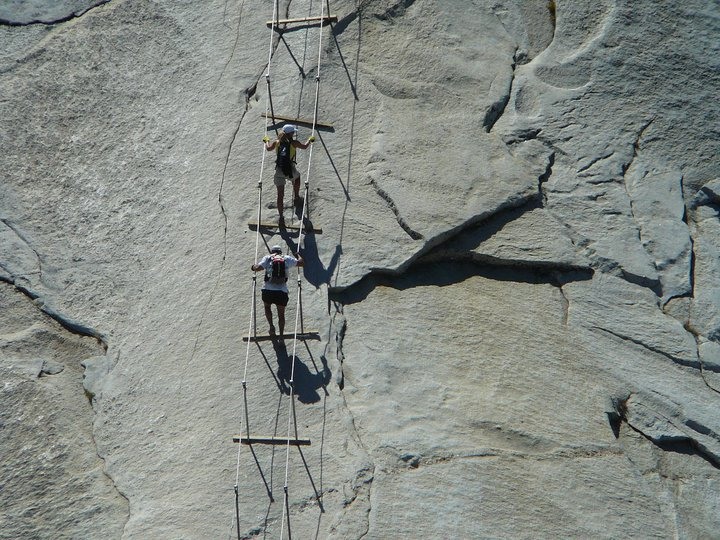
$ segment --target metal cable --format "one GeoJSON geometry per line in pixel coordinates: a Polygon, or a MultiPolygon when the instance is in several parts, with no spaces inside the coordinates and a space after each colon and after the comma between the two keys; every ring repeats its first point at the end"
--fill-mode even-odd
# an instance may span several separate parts
{"type": "MultiPolygon", "coordinates": [[[[302,283],[302,271],[298,266],[297,294],[294,332],[293,340],[290,382],[290,409],[288,413],[288,425],[286,443],[286,458],[284,492],[283,516],[281,522],[280,538],[282,540],[284,524],[287,516],[288,534],[290,538],[289,502],[288,497],[289,459],[292,426],[295,425],[295,438],[298,438],[294,401],[294,379],[296,358],[298,329],[300,324],[302,283]]],[[[325,3],[321,1],[320,32],[319,37],[315,95],[311,136],[315,136],[319,99],[320,75],[322,45],[325,11],[324,12],[325,3]]],[[[303,204],[300,222],[298,245],[298,252],[301,248],[304,238],[304,231],[305,219],[307,211],[308,189],[313,148],[312,143],[308,157],[303,204]]]]}
{"type": "MultiPolygon", "coordinates": [[[[256,333],[257,323],[256,297],[257,293],[257,277],[253,270],[252,285],[252,292],[247,345],[245,355],[245,361],[242,381],[243,397],[240,418],[240,437],[242,437],[242,424],[245,423],[245,427],[248,438],[250,437],[249,418],[247,392],[247,376],[250,352],[251,336],[256,333]]],[[[273,5],[273,15],[270,32],[270,38],[267,67],[265,78],[267,87],[265,111],[265,117],[263,128],[263,139],[269,128],[269,122],[268,113],[271,109],[270,86],[270,74],[273,51],[273,40],[278,13],[278,0],[274,0],[273,5]]],[[[262,181],[266,158],[266,150],[264,142],[263,144],[258,184],[257,225],[255,239],[254,261],[258,260],[260,241],[260,227],[262,211],[262,181]]],[[[238,538],[240,535],[239,524],[238,496],[240,467],[240,461],[242,442],[238,440],[238,449],[236,465],[235,499],[236,515],[238,538]]]]}

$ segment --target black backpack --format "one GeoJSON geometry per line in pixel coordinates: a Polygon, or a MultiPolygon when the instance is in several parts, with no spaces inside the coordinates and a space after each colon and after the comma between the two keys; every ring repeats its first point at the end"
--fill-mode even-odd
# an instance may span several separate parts
{"type": "Polygon", "coordinates": [[[292,168],[291,150],[292,144],[292,138],[286,137],[279,142],[277,154],[276,165],[283,173],[287,177],[292,177],[293,173],[292,168]]]}
{"type": "Polygon", "coordinates": [[[271,263],[265,274],[265,281],[275,284],[281,284],[287,281],[286,265],[284,256],[280,254],[273,254],[271,257],[271,263]]]}

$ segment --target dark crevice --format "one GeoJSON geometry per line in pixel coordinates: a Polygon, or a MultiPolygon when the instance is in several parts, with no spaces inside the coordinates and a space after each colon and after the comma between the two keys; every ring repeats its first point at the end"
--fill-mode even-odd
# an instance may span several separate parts
{"type": "Polygon", "coordinates": [[[224,204],[223,191],[225,181],[230,158],[236,139],[247,111],[247,106],[239,120],[231,138],[225,159],[218,196],[218,202],[224,221],[224,230],[223,234],[224,242],[224,248],[222,262],[225,263],[227,252],[227,241],[228,217],[226,209],[224,204]]]}
{"type": "Polygon", "coordinates": [[[386,273],[397,275],[401,273],[412,264],[440,246],[458,237],[463,233],[474,228],[478,228],[493,222],[506,223],[510,220],[515,219],[524,213],[540,207],[537,192],[529,194],[520,194],[499,205],[494,211],[478,214],[468,219],[454,228],[449,229],[427,241],[423,247],[395,270],[386,271],[386,273]]]}
{"type": "Polygon", "coordinates": [[[558,285],[558,272],[562,273],[564,283],[576,281],[586,281],[592,279],[593,271],[584,269],[565,269],[510,265],[501,263],[493,264],[462,259],[459,257],[452,260],[445,259],[441,262],[425,261],[417,262],[400,275],[378,270],[373,271],[351,286],[340,290],[330,288],[329,295],[332,300],[346,305],[364,301],[376,287],[388,287],[398,290],[429,286],[443,287],[461,283],[470,278],[478,276],[497,281],[558,285]]]}
{"type": "MultiPolygon", "coordinates": [[[[640,150],[640,142],[645,132],[653,122],[655,118],[651,118],[641,128],[633,144],[633,152],[632,156],[628,162],[622,164],[622,177],[620,180],[627,196],[630,208],[631,217],[636,226],[639,244],[643,246],[642,235],[642,227],[635,214],[635,206],[627,185],[626,174],[636,159],[640,150]]],[[[658,297],[662,298],[662,286],[659,279],[652,279],[642,276],[638,276],[621,269],[622,278],[629,282],[638,285],[651,289],[658,297]]],[[[585,167],[579,170],[578,173],[585,171],[597,161],[611,157],[615,153],[611,151],[608,155],[602,156],[585,167]]],[[[607,216],[611,213],[605,213],[607,216]]],[[[619,211],[616,215],[620,215],[619,211]]]]}
{"type": "MultiPolygon", "coordinates": [[[[102,463],[101,471],[108,480],[119,497],[121,497],[125,502],[126,511],[125,522],[123,529],[123,536],[131,517],[130,506],[130,501],[128,496],[119,489],[114,478],[107,472],[107,461],[100,453],[98,444],[95,435],[94,427],[92,427],[89,432],[95,450],[95,454],[102,463]]],[[[90,405],[94,416],[97,414],[95,408],[92,404],[92,398],[89,396],[90,405]]]]}
{"type": "Polygon", "coordinates": [[[21,284],[17,283],[14,278],[6,278],[0,275],[0,281],[13,286],[20,292],[29,298],[37,308],[59,324],[66,330],[74,334],[85,337],[91,337],[97,340],[106,353],[108,346],[105,336],[96,330],[90,327],[69,318],[59,313],[52,308],[47,306],[41,296],[35,292],[21,284]]]}
{"type": "Polygon", "coordinates": [[[623,417],[616,411],[606,412],[608,423],[614,435],[615,439],[619,439],[620,435],[620,428],[623,421],[623,417]]]}
{"type": "Polygon", "coordinates": [[[586,164],[581,167],[577,170],[577,174],[581,176],[587,176],[580,174],[587,171],[596,164],[613,156],[615,152],[613,151],[609,151],[601,155],[594,157],[586,164]]]}
{"type": "MultiPolygon", "coordinates": [[[[520,218],[525,214],[542,208],[542,202],[537,192],[522,204],[505,208],[479,221],[470,223],[461,230],[447,238],[431,250],[441,250],[452,243],[454,251],[463,250],[473,250],[502,230],[508,224],[520,218]],[[459,243],[459,247],[454,245],[459,243]]],[[[431,252],[425,249],[423,253],[431,252]]]]}
{"type": "Polygon", "coordinates": [[[424,238],[421,234],[412,229],[407,223],[401,215],[394,201],[390,195],[378,185],[373,178],[370,182],[378,195],[383,199],[394,214],[399,225],[413,240],[420,240],[424,238]]]}
{"type": "Polygon", "coordinates": [[[200,318],[193,347],[190,358],[191,363],[194,359],[200,337],[200,331],[203,325],[206,313],[215,296],[221,277],[223,273],[227,257],[227,242],[228,224],[229,220],[224,203],[223,192],[224,185],[230,158],[235,142],[248,108],[246,103],[246,107],[241,116],[232,135],[226,155],[218,195],[218,202],[224,223],[223,232],[223,253],[220,266],[215,283],[200,318]]]}
{"type": "Polygon", "coordinates": [[[690,456],[694,455],[700,457],[716,469],[720,469],[720,461],[714,456],[703,449],[701,445],[697,443],[694,439],[688,438],[681,440],[662,441],[649,436],[633,426],[628,424],[631,429],[638,433],[657,447],[666,452],[670,452],[690,456]]]}
{"type": "MultiPolygon", "coordinates": [[[[696,280],[695,275],[696,258],[695,253],[695,241],[690,227],[688,221],[688,214],[687,207],[685,207],[685,212],[683,215],[682,219],[688,228],[688,234],[690,242],[689,265],[689,291],[682,293],[672,295],[666,298],[663,304],[663,309],[667,306],[670,301],[682,298],[695,298],[695,284],[696,280]]],[[[682,188],[682,182],[681,184],[681,190],[682,188]]]]}
{"type": "Polygon", "coordinates": [[[503,114],[506,108],[512,94],[512,89],[515,76],[515,71],[517,64],[517,48],[516,48],[511,66],[511,75],[509,83],[505,93],[495,102],[490,107],[486,112],[483,122],[483,126],[488,133],[491,131],[496,123],[503,114]]]}
{"type": "Polygon", "coordinates": [[[692,237],[691,238],[691,245],[689,269],[690,290],[688,292],[675,294],[670,296],[665,299],[662,305],[663,309],[673,300],[685,298],[694,299],[694,285],[695,281],[694,277],[695,267],[695,257],[693,244],[694,244],[692,237]]]}
{"type": "MultiPolygon", "coordinates": [[[[720,201],[720,194],[712,182],[705,182],[696,192],[690,202],[690,209],[694,211],[695,210],[702,206],[707,206],[713,209],[717,212],[720,201]]],[[[681,182],[681,187],[683,190],[683,197],[684,195],[684,187],[681,182]]]]}
{"type": "MultiPolygon", "coordinates": [[[[614,434],[619,439],[619,427],[623,422],[631,429],[653,444],[662,451],[700,457],[714,467],[720,469],[720,462],[714,454],[708,451],[697,441],[689,436],[668,438],[663,439],[646,434],[639,428],[630,423],[627,417],[627,403],[632,396],[631,393],[626,399],[612,401],[616,411],[607,414],[614,434]]],[[[705,426],[689,419],[684,423],[688,428],[717,440],[718,436],[705,426]]]]}
{"type": "MultiPolygon", "coordinates": [[[[628,163],[623,164],[621,182],[629,202],[630,212],[631,217],[636,226],[637,234],[637,238],[640,245],[644,246],[642,235],[643,229],[641,224],[637,218],[635,211],[635,205],[627,184],[626,175],[628,170],[637,157],[640,149],[640,142],[645,132],[655,119],[653,117],[643,126],[639,132],[633,145],[633,153],[632,157],[628,163]]],[[[648,288],[659,298],[663,297],[662,284],[659,278],[652,279],[645,276],[638,276],[621,268],[621,277],[631,283],[648,288]]]]}
{"type": "Polygon", "coordinates": [[[592,326],[591,329],[595,329],[611,335],[624,341],[628,341],[637,345],[651,352],[664,356],[676,364],[695,369],[700,369],[700,364],[699,360],[695,360],[695,361],[679,358],[667,352],[650,346],[637,339],[616,332],[599,326],[592,326]]]}
{"type": "Polygon", "coordinates": [[[25,22],[11,21],[6,19],[0,18],[0,26],[22,27],[38,25],[47,26],[51,26],[64,23],[74,19],[80,18],[89,12],[97,8],[110,2],[112,0],[99,0],[95,5],[91,6],[84,10],[69,14],[67,16],[52,20],[39,20],[35,19],[30,21],[25,22]]]}
{"type": "Polygon", "coordinates": [[[569,300],[563,288],[563,283],[557,283],[556,286],[557,287],[562,299],[563,313],[562,320],[563,326],[567,327],[569,319],[569,311],[570,305],[569,300]]]}
{"type": "MultiPolygon", "coordinates": [[[[532,272],[535,271],[547,273],[557,272],[560,274],[578,272],[592,276],[594,272],[588,267],[551,261],[542,261],[515,259],[509,259],[486,254],[467,251],[438,250],[417,260],[413,266],[435,263],[439,263],[443,261],[467,263],[496,268],[513,268],[532,272]]],[[[560,287],[558,280],[554,282],[548,281],[552,285],[560,287]]]]}
{"type": "MultiPolygon", "coordinates": [[[[434,251],[448,251],[442,247],[456,239],[461,239],[462,235],[468,231],[473,235],[472,244],[476,246],[502,228],[505,224],[518,218],[526,212],[541,208],[538,192],[529,195],[519,196],[502,203],[493,213],[479,214],[427,241],[424,246],[395,269],[371,268],[369,274],[351,285],[329,287],[330,298],[337,298],[340,303],[353,303],[360,300],[344,301],[339,299],[348,297],[342,292],[348,289],[354,289],[363,299],[368,295],[378,281],[382,284],[384,280],[399,277],[412,266],[419,262],[437,255],[434,251]]],[[[550,262],[546,263],[530,261],[510,261],[477,254],[469,254],[458,257],[458,253],[472,250],[471,245],[451,250],[454,256],[473,266],[507,267],[512,266],[528,269],[538,268],[542,272],[551,272],[557,270],[570,273],[579,271],[591,277],[594,271],[589,268],[568,266],[550,262]]],[[[355,298],[356,292],[349,297],[355,298]]]]}
{"type": "MultiPolygon", "coordinates": [[[[340,372],[338,378],[338,386],[341,391],[344,389],[344,374],[343,367],[345,356],[344,358],[343,344],[347,328],[347,320],[342,316],[342,323],[336,334],[336,351],[337,359],[340,364],[340,372]]],[[[337,314],[335,318],[338,318],[337,314]]]]}
{"type": "MultiPolygon", "coordinates": [[[[244,0],[240,2],[238,13],[238,22],[237,27],[235,31],[235,40],[233,44],[232,50],[213,88],[213,91],[217,86],[217,85],[222,78],[227,68],[234,57],[240,38],[240,29],[242,21],[242,12],[244,5],[244,0]]],[[[227,12],[227,0],[225,3],[223,15],[223,20],[224,22],[227,12]]],[[[227,28],[231,28],[224,23],[222,24],[227,28]]]]}
{"type": "MultiPolygon", "coordinates": [[[[302,79],[305,80],[307,76],[302,63],[298,61],[298,60],[293,53],[291,48],[285,39],[282,32],[279,34],[280,40],[285,46],[288,54],[295,64],[302,79]]],[[[302,95],[302,89],[299,93],[302,95]]]]}
{"type": "MultiPolygon", "coordinates": [[[[632,273],[622,268],[619,262],[598,255],[596,251],[589,245],[589,241],[585,240],[580,243],[580,246],[585,248],[589,253],[588,257],[591,261],[590,266],[596,271],[606,274],[612,275],[633,284],[651,290],[659,299],[662,295],[662,288],[659,279],[650,278],[632,273]]],[[[607,212],[602,215],[608,215],[607,212]]]]}
{"type": "Polygon", "coordinates": [[[716,388],[708,379],[706,372],[720,374],[720,366],[709,366],[704,363],[700,351],[700,332],[691,327],[690,321],[686,321],[684,325],[685,329],[694,336],[696,344],[698,357],[700,365],[700,370],[703,381],[708,389],[716,393],[720,394],[720,389],[716,388]]]}
{"type": "Polygon", "coordinates": [[[245,107],[246,111],[249,109],[250,103],[251,98],[254,96],[257,90],[257,83],[258,85],[257,81],[255,84],[245,89],[245,107]]]}
{"type": "MultiPolygon", "coordinates": [[[[689,291],[684,296],[694,298],[695,296],[695,285],[696,281],[695,272],[696,267],[695,240],[693,234],[693,228],[690,227],[690,218],[691,220],[690,211],[687,205],[684,205],[684,210],[682,220],[686,225],[690,242],[689,278],[689,291]]],[[[680,181],[680,187],[682,200],[685,200],[684,175],[680,181]]]]}
{"type": "Polygon", "coordinates": [[[540,196],[541,204],[544,207],[547,202],[547,194],[545,189],[544,184],[548,181],[552,174],[552,170],[555,160],[555,152],[551,152],[551,153],[548,157],[548,163],[545,171],[538,179],[538,191],[540,196]]]}
{"type": "Polygon", "coordinates": [[[711,384],[706,377],[705,372],[720,373],[720,367],[713,366],[712,368],[706,366],[702,360],[700,360],[701,372],[702,377],[705,384],[710,391],[720,394],[720,390],[711,384]]]}

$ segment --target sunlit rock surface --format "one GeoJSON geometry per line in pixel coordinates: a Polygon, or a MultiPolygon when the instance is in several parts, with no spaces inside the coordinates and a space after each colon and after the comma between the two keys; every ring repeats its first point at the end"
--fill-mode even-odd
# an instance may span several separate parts
{"type": "MultiPolygon", "coordinates": [[[[273,18],[273,2],[11,1],[0,7],[0,160],[0,451],[2,455],[1,538],[244,538],[257,536],[311,538],[526,538],[581,537],[710,538],[720,529],[720,224],[719,7],[705,1],[389,1],[279,1],[279,18],[319,16],[328,6],[339,19],[331,25],[291,25],[280,40],[265,24],[273,18]],[[316,144],[297,155],[310,222],[322,234],[250,230],[249,220],[277,221],[272,154],[263,152],[261,138],[277,126],[265,120],[271,104],[276,115],[299,119],[299,139],[306,140],[317,117],[316,144]],[[249,266],[276,242],[305,255],[301,293],[292,275],[287,330],[317,330],[318,340],[247,343],[256,292],[249,266]],[[311,446],[237,446],[232,436],[252,435],[310,438],[311,446]]],[[[286,224],[298,225],[298,215],[284,208],[286,224]]],[[[256,332],[268,329],[260,308],[256,332]]]]}

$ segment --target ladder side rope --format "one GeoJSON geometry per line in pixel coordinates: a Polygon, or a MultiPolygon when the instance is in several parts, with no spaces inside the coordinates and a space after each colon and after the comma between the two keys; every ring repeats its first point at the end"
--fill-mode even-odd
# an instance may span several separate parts
{"type": "MultiPolygon", "coordinates": [[[[281,521],[280,539],[282,540],[285,521],[287,516],[288,534],[290,535],[288,488],[289,472],[289,461],[291,434],[291,428],[295,419],[295,438],[297,438],[297,424],[295,416],[294,397],[294,379],[296,358],[298,329],[300,318],[302,271],[298,267],[298,281],[295,320],[295,326],[293,338],[292,356],[290,380],[290,409],[288,413],[288,424],[286,444],[286,457],[285,474],[283,515],[281,521]]],[[[313,118],[311,135],[315,136],[319,98],[319,89],[323,31],[323,23],[320,27],[318,50],[318,57],[313,118]]],[[[303,205],[298,241],[298,251],[303,241],[304,224],[307,206],[309,177],[313,148],[312,144],[308,157],[303,205]]],[[[321,22],[324,15],[324,2],[321,1],[321,22]]]]}
{"type": "MultiPolygon", "coordinates": [[[[321,0],[321,22],[319,36],[318,56],[316,82],[313,118],[311,136],[315,135],[317,120],[317,116],[319,96],[320,69],[323,33],[323,27],[322,20],[324,17],[324,10],[325,4],[321,0]]],[[[298,242],[298,251],[304,239],[304,228],[307,209],[309,178],[314,144],[311,144],[308,155],[308,161],[304,185],[305,187],[303,202],[303,207],[301,215],[298,242]]],[[[291,382],[293,381],[295,364],[294,362],[297,344],[298,325],[300,312],[301,286],[301,278],[302,272],[298,268],[298,289],[295,328],[293,339],[293,361],[291,371],[291,382]]]]}
{"type": "MultiPolygon", "coordinates": [[[[319,104],[321,57],[323,38],[323,32],[324,26],[322,23],[320,27],[317,64],[316,83],[311,136],[315,137],[317,121],[319,104]]],[[[313,154],[313,145],[311,145],[308,155],[308,160],[305,181],[306,193],[303,202],[303,208],[299,241],[303,239],[303,232],[302,228],[304,223],[304,218],[306,214],[307,197],[308,181],[310,177],[310,171],[313,154]]],[[[321,1],[321,22],[325,15],[324,13],[325,3],[321,1]]]]}
{"type": "MultiPolygon", "coordinates": [[[[308,44],[310,33],[310,27],[305,27],[304,38],[303,56],[300,71],[301,72],[300,89],[298,96],[296,115],[298,118],[300,117],[303,93],[304,93],[306,74],[305,69],[307,56],[308,44]]],[[[309,19],[312,15],[313,9],[313,0],[310,0],[307,15],[309,19]]]]}
{"type": "MultiPolygon", "coordinates": [[[[319,102],[320,71],[323,33],[324,24],[320,24],[320,28],[317,65],[316,84],[312,125],[311,132],[311,136],[315,136],[316,130],[319,102]]],[[[301,247],[304,236],[303,234],[304,222],[307,213],[308,187],[308,183],[310,176],[310,171],[314,145],[311,145],[309,150],[305,184],[305,195],[303,199],[303,207],[301,216],[298,246],[301,247]]],[[[324,16],[325,3],[321,1],[321,23],[324,16]]]]}
{"type": "MultiPolygon", "coordinates": [[[[312,125],[311,132],[311,136],[315,137],[319,103],[320,72],[322,47],[323,29],[324,25],[320,24],[320,30],[316,80],[316,84],[312,125]]],[[[300,222],[300,226],[298,244],[298,249],[302,245],[304,238],[304,230],[305,218],[308,212],[307,204],[308,198],[308,184],[310,176],[310,172],[314,145],[311,145],[309,150],[305,184],[305,191],[303,199],[303,205],[300,222]]],[[[321,22],[324,15],[325,3],[321,1],[321,22]]],[[[294,337],[296,338],[297,332],[294,337]]]]}
{"type": "MultiPolygon", "coordinates": [[[[242,424],[244,421],[248,438],[250,437],[249,418],[247,395],[247,375],[250,352],[250,337],[256,329],[257,321],[256,299],[257,295],[257,275],[253,273],[252,297],[251,301],[250,318],[244,368],[242,381],[243,397],[240,416],[241,420],[240,432],[242,435],[242,424]]],[[[273,48],[273,40],[276,22],[278,18],[278,0],[274,0],[273,5],[273,22],[270,31],[270,37],[266,78],[267,87],[265,111],[265,118],[263,128],[263,136],[267,133],[270,120],[267,114],[271,108],[270,85],[270,73],[273,48]]],[[[240,458],[243,445],[239,443],[236,464],[236,479],[234,489],[235,493],[236,521],[236,528],[239,539],[240,536],[240,528],[238,506],[239,492],[240,458]]],[[[261,224],[262,200],[262,180],[266,158],[266,149],[263,143],[258,187],[257,224],[261,224]]],[[[254,261],[258,260],[260,241],[260,228],[258,225],[255,236],[255,250],[254,261]]]]}
{"type": "MultiPolygon", "coordinates": [[[[271,61],[273,53],[273,42],[275,35],[275,31],[279,24],[279,8],[278,4],[279,0],[275,0],[273,3],[273,13],[270,31],[270,37],[266,76],[266,91],[267,89],[266,103],[269,103],[269,108],[267,104],[266,105],[265,115],[266,119],[265,133],[266,135],[269,124],[268,111],[272,115],[271,119],[273,123],[275,121],[270,82],[270,75],[271,61]]],[[[274,129],[277,136],[277,128],[274,129]]]]}

